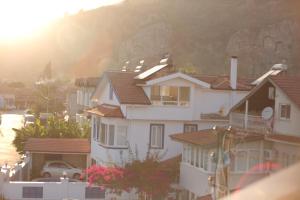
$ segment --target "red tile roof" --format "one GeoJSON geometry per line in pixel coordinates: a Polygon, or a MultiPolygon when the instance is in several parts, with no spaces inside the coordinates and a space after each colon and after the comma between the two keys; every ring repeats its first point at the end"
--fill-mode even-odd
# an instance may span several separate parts
{"type": "MultiPolygon", "coordinates": [[[[196,145],[205,146],[216,145],[217,143],[217,138],[212,129],[205,129],[207,130],[202,130],[194,132],[185,133],[181,133],[170,135],[171,138],[180,142],[183,142],[192,144],[196,145]]],[[[235,132],[234,139],[236,141],[240,141],[240,140],[249,142],[264,139],[264,136],[262,135],[257,134],[253,133],[249,134],[243,134],[239,132],[235,132]]]]}
{"type": "Polygon", "coordinates": [[[142,87],[136,85],[136,83],[134,77],[138,74],[131,72],[106,72],[106,74],[111,84],[118,99],[121,104],[139,104],[150,105],[151,103],[149,99],[142,88],[142,87]]]}
{"type": "Polygon", "coordinates": [[[111,105],[107,104],[103,104],[101,105],[96,107],[86,111],[91,114],[95,114],[103,117],[107,117],[120,118],[124,118],[123,114],[119,106],[111,105]]]}
{"type": "Polygon", "coordinates": [[[78,153],[83,154],[90,153],[90,143],[88,139],[76,138],[30,138],[26,141],[24,149],[26,151],[32,152],[51,153],[78,153]]]}
{"type": "Polygon", "coordinates": [[[177,140],[177,141],[189,143],[197,145],[211,145],[216,144],[217,140],[217,137],[213,134],[211,129],[205,129],[207,130],[203,130],[195,132],[185,133],[181,133],[170,135],[170,136],[173,140],[177,140]]]}
{"type": "Polygon", "coordinates": [[[291,99],[294,103],[300,107],[300,84],[299,86],[300,80],[300,76],[280,75],[278,76],[271,76],[270,79],[291,99]]]}
{"type": "Polygon", "coordinates": [[[300,144],[300,137],[298,136],[287,135],[279,134],[269,134],[271,135],[266,135],[266,140],[276,141],[283,142],[291,143],[296,144],[300,144]]]}
{"type": "MultiPolygon", "coordinates": [[[[231,86],[230,85],[230,77],[228,76],[210,76],[196,75],[192,75],[193,77],[210,84],[212,89],[221,90],[232,90],[231,86]]],[[[237,83],[237,90],[244,91],[248,91],[252,89],[254,87],[250,84],[253,80],[254,79],[246,78],[238,78],[237,83]]]]}

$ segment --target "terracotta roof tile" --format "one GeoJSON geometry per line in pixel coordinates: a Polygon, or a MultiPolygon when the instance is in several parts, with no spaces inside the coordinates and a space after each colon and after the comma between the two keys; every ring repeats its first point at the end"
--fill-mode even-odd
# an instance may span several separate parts
{"type": "Polygon", "coordinates": [[[213,134],[211,129],[205,129],[207,130],[196,131],[198,132],[182,133],[174,134],[170,136],[173,140],[189,143],[197,145],[212,145],[216,143],[217,141],[217,139],[215,135],[213,134]]]}
{"type": "Polygon", "coordinates": [[[270,140],[275,141],[285,142],[297,144],[300,144],[300,137],[298,136],[287,135],[279,134],[269,134],[271,135],[266,135],[266,140],[270,140]]]}
{"type": "Polygon", "coordinates": [[[104,117],[109,117],[120,118],[124,118],[123,114],[119,106],[112,105],[106,104],[101,104],[101,105],[96,107],[86,111],[91,114],[95,114],[104,117]]]}
{"type": "Polygon", "coordinates": [[[131,72],[106,72],[107,76],[110,81],[115,92],[121,104],[139,104],[150,105],[151,103],[149,99],[142,88],[142,87],[136,85],[136,83],[134,77],[138,74],[131,72]]]}
{"type": "Polygon", "coordinates": [[[284,75],[281,75],[277,76],[271,76],[270,79],[286,94],[294,103],[300,107],[300,84],[299,86],[300,79],[300,75],[296,76],[284,75]]]}
{"type": "MultiPolygon", "coordinates": [[[[176,140],[180,142],[190,143],[191,144],[203,146],[207,146],[216,145],[217,143],[217,138],[212,129],[205,129],[207,130],[202,130],[194,132],[174,134],[170,136],[173,140],[176,140]]],[[[250,134],[241,134],[240,132],[236,132],[235,135],[234,140],[237,141],[249,141],[247,142],[253,141],[260,140],[264,139],[264,136],[262,135],[252,133],[250,134]]]]}
{"type": "MultiPolygon", "coordinates": [[[[210,84],[212,89],[221,90],[232,90],[231,86],[230,85],[230,77],[228,76],[212,76],[196,75],[192,75],[193,77],[210,84]]],[[[250,84],[253,80],[254,79],[246,78],[238,78],[237,83],[237,90],[243,91],[247,91],[252,89],[254,87],[250,84]]]]}
{"type": "Polygon", "coordinates": [[[90,143],[88,139],[76,138],[30,138],[26,141],[24,149],[25,151],[34,152],[39,152],[58,153],[81,153],[83,154],[90,153],[90,143]]]}

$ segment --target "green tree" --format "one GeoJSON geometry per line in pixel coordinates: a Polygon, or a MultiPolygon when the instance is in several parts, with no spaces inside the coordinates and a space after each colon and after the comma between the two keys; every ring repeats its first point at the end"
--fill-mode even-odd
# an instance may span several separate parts
{"type": "Polygon", "coordinates": [[[16,132],[16,136],[13,142],[13,143],[16,148],[18,153],[23,154],[24,152],[24,146],[27,139],[31,137],[34,138],[88,138],[90,134],[90,129],[88,125],[82,128],[74,121],[66,121],[63,119],[54,116],[49,118],[46,125],[42,125],[39,120],[36,120],[34,124],[23,127],[20,129],[12,129],[16,132]]]}

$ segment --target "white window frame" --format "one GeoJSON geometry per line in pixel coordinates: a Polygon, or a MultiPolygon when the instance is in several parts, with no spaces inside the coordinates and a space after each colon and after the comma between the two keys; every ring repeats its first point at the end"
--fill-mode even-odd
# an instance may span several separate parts
{"type": "Polygon", "coordinates": [[[183,128],[183,132],[185,133],[192,132],[194,132],[190,130],[192,129],[191,127],[195,127],[195,131],[199,130],[198,129],[198,124],[184,124],[183,128]],[[185,130],[188,129],[189,129],[189,130],[185,130]]]}
{"type": "Polygon", "coordinates": [[[191,87],[187,86],[181,86],[163,85],[154,85],[150,87],[160,87],[159,88],[160,93],[159,91],[160,100],[154,100],[151,98],[152,96],[151,91],[152,93],[152,88],[150,89],[150,99],[153,105],[157,105],[172,106],[189,106],[191,101],[191,87]],[[167,101],[163,100],[162,89],[163,87],[167,87],[171,88],[172,87],[176,87],[177,89],[177,99],[176,101],[167,101]],[[188,88],[189,90],[189,94],[188,101],[181,101],[180,98],[180,89],[182,88],[188,88]],[[169,102],[169,104],[167,103],[169,102]],[[172,104],[173,103],[175,104],[172,104]]]}
{"type": "Polygon", "coordinates": [[[268,88],[268,97],[270,100],[274,100],[275,98],[275,88],[271,86],[268,88]]]}
{"type": "Polygon", "coordinates": [[[279,118],[282,120],[290,120],[291,119],[291,115],[292,109],[291,104],[285,103],[280,103],[279,106],[279,118]],[[289,113],[289,117],[283,116],[282,115],[282,107],[285,106],[289,106],[289,110],[290,108],[289,113]]]}
{"type": "Polygon", "coordinates": [[[101,131],[100,131],[98,143],[102,146],[106,147],[121,148],[128,148],[127,135],[127,126],[120,126],[113,124],[111,124],[101,123],[100,127],[99,125],[101,131]],[[119,134],[118,130],[119,130],[120,127],[126,128],[125,135],[125,139],[126,141],[124,145],[122,145],[118,144],[119,134]],[[104,142],[101,141],[102,135],[102,125],[106,128],[103,129],[105,130],[104,137],[104,142]],[[115,131],[111,132],[113,128],[114,130],[115,131]],[[112,138],[113,136],[113,140],[112,138]],[[112,143],[113,141],[113,145],[112,143]]]}
{"type": "Polygon", "coordinates": [[[164,135],[165,125],[163,124],[150,124],[150,132],[149,145],[151,149],[163,149],[164,147],[164,135]],[[156,132],[154,133],[152,132],[154,127],[161,127],[159,128],[163,131],[160,133],[156,132]],[[157,138],[160,137],[161,143],[161,145],[157,144],[159,143],[157,138]],[[153,136],[155,139],[154,138],[155,143],[153,145],[152,140],[153,142],[153,136]]]}

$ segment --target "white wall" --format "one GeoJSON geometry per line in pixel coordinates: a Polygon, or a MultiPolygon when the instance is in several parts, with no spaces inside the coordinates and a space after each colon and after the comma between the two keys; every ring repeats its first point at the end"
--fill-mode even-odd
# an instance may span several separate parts
{"type": "Polygon", "coordinates": [[[77,104],[87,107],[91,107],[92,105],[92,103],[90,99],[93,93],[95,88],[93,87],[81,87],[77,89],[77,104]]]}
{"type": "Polygon", "coordinates": [[[210,193],[211,191],[208,185],[208,177],[213,175],[214,174],[203,172],[205,171],[201,171],[201,169],[197,168],[185,163],[181,163],[180,168],[180,185],[191,192],[200,197],[210,193]]]}
{"type": "Polygon", "coordinates": [[[248,91],[244,92],[245,91],[234,91],[228,90],[228,91],[205,89],[197,89],[195,98],[197,113],[217,113],[222,109],[224,110],[224,114],[227,114],[231,107],[235,105],[237,103],[248,94],[248,91]]]}
{"type": "MultiPolygon", "coordinates": [[[[185,162],[181,162],[180,169],[180,185],[191,192],[200,197],[211,193],[211,189],[208,184],[208,177],[211,176],[215,177],[215,174],[203,170],[203,169],[193,166],[190,164],[185,162]]],[[[266,176],[269,172],[254,172],[250,173],[246,172],[241,173],[231,172],[229,174],[229,185],[230,189],[235,189],[238,187],[243,187],[266,176]]],[[[255,149],[260,150],[262,157],[263,149],[262,141],[255,142],[245,143],[241,143],[235,147],[238,149],[255,149]]]]}
{"type": "Polygon", "coordinates": [[[110,83],[106,77],[105,76],[97,86],[92,97],[92,101],[99,105],[103,104],[120,105],[120,104],[114,91],[113,92],[113,98],[111,101],[109,98],[110,83]]]}
{"type": "Polygon", "coordinates": [[[280,133],[284,134],[300,136],[300,125],[299,121],[300,117],[300,110],[298,106],[294,103],[285,95],[280,88],[276,87],[275,107],[275,116],[274,131],[280,133]],[[280,119],[280,104],[290,104],[291,106],[291,118],[288,120],[284,119],[280,119]]]}
{"type": "MultiPolygon", "coordinates": [[[[33,198],[36,200],[52,200],[71,199],[86,200],[90,200],[85,198],[85,188],[88,187],[88,184],[84,182],[69,182],[64,180],[61,182],[8,182],[4,183],[3,187],[3,191],[4,197],[8,200],[23,200],[22,195],[22,187],[43,187],[43,198],[33,198]]],[[[107,189],[104,200],[109,200],[113,197],[118,197],[118,200],[126,200],[130,199],[134,200],[137,199],[137,195],[133,192],[129,193],[124,192],[120,197],[110,193],[107,189]]],[[[31,198],[25,198],[29,200],[31,198]]]]}

